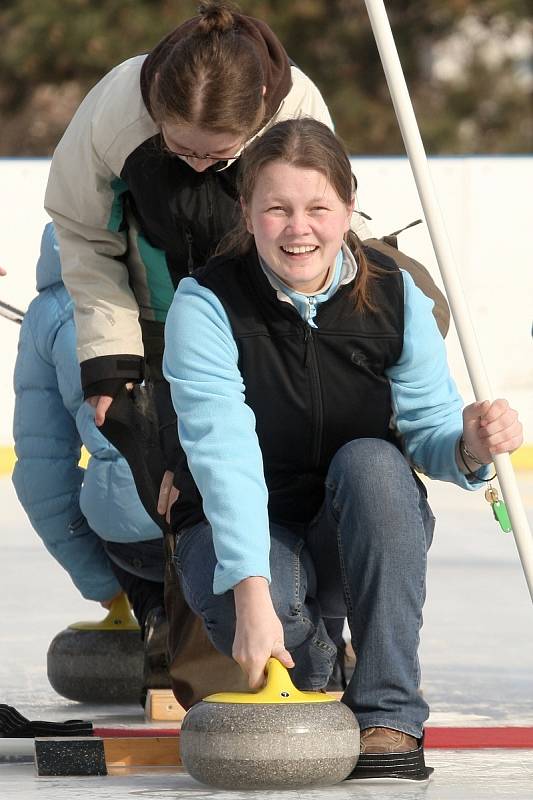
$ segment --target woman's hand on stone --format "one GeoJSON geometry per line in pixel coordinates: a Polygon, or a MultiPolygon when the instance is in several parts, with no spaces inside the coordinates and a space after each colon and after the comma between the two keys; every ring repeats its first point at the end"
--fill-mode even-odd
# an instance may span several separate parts
{"type": "Polygon", "coordinates": [[[287,669],[294,666],[293,659],[285,647],[283,627],[275,612],[271,598],[267,580],[262,577],[251,577],[242,581],[234,587],[236,615],[236,629],[232,653],[234,659],[241,667],[247,676],[250,688],[255,691],[259,689],[265,684],[265,668],[269,657],[276,657],[287,669]]]}
{"type": "Polygon", "coordinates": [[[114,602],[116,600],[121,596],[122,592],[122,590],[120,590],[116,595],[111,598],[107,600],[100,601],[100,605],[107,610],[109,610],[114,602]]]}

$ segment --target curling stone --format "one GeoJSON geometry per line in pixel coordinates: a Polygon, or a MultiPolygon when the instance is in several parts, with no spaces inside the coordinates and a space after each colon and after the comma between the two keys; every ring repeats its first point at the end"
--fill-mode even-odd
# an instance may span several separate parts
{"type": "Polygon", "coordinates": [[[360,734],[357,719],[347,706],[323,693],[300,691],[293,686],[286,669],[273,657],[267,664],[267,679],[265,687],[256,693],[217,693],[207,697],[187,712],[180,733],[180,753],[184,765],[192,777],[205,784],[222,789],[268,789],[324,786],[337,783],[349,775],[357,763],[360,747],[360,734]]]}
{"type": "Polygon", "coordinates": [[[78,622],[71,625],[53,638],[47,653],[47,674],[51,685],[57,693],[69,699],[84,702],[109,703],[138,703],[141,696],[143,677],[144,650],[139,627],[131,611],[126,595],[122,594],[114,600],[106,617],[101,622],[78,622]]]}

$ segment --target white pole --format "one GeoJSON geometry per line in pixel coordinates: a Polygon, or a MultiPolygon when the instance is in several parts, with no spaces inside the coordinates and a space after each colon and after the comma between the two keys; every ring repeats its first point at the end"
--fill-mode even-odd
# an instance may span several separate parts
{"type": "MultiPolygon", "coordinates": [[[[472,324],[466,301],[430,175],[426,155],[385,8],[383,0],[365,0],[368,13],[395,110],[423,209],[470,378],[477,400],[493,399],[472,324]]],[[[508,510],[519,555],[532,600],[533,596],[533,538],[517,486],[509,455],[502,454],[495,456],[494,461],[505,502],[508,510]]]]}

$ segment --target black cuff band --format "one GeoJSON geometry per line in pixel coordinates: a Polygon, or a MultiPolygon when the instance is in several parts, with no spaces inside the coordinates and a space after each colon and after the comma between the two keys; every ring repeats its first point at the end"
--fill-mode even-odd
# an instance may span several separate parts
{"type": "Polygon", "coordinates": [[[99,390],[105,381],[114,381],[111,385],[119,388],[128,382],[141,382],[144,376],[143,357],[127,354],[119,354],[117,355],[103,356],[90,359],[81,363],[81,380],[85,398],[108,392],[95,391],[95,385],[99,390]]]}

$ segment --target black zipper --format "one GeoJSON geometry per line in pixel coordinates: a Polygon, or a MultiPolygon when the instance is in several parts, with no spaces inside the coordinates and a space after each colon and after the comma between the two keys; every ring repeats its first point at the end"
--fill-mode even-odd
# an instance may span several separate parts
{"type": "Polygon", "coordinates": [[[213,202],[215,191],[215,186],[216,180],[212,173],[208,171],[206,175],[205,185],[206,193],[207,217],[207,225],[209,241],[218,244],[219,237],[218,235],[219,227],[218,220],[215,214],[215,207],[213,202]]]}
{"type": "Polygon", "coordinates": [[[205,177],[207,178],[205,183],[206,187],[207,201],[207,215],[209,219],[213,219],[213,186],[214,180],[213,176],[211,172],[207,172],[205,177]]]}
{"type": "Polygon", "coordinates": [[[188,246],[188,260],[187,265],[188,273],[191,274],[195,268],[192,250],[193,242],[193,237],[191,229],[187,226],[185,229],[185,236],[188,246]]]}
{"type": "Polygon", "coordinates": [[[309,359],[309,341],[311,337],[311,330],[310,326],[306,323],[304,333],[304,366],[307,370],[309,359]]]}
{"type": "Polygon", "coordinates": [[[304,323],[304,342],[305,346],[304,355],[304,364],[305,368],[310,370],[310,378],[313,408],[316,413],[315,431],[313,441],[312,461],[313,467],[317,468],[320,464],[320,460],[323,430],[323,408],[322,397],[320,389],[320,382],[318,362],[315,341],[312,328],[306,323],[304,323]]]}
{"type": "Polygon", "coordinates": [[[223,236],[224,226],[219,209],[220,204],[216,202],[218,183],[216,176],[209,170],[205,176],[206,208],[207,212],[206,227],[208,234],[208,238],[211,245],[209,249],[209,255],[212,255],[214,250],[223,236]]]}

